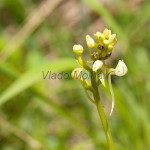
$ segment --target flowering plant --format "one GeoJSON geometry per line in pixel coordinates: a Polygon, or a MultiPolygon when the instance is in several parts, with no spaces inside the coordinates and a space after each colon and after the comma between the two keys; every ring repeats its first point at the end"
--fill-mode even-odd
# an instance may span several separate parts
{"type": "Polygon", "coordinates": [[[108,126],[107,119],[104,112],[103,107],[101,103],[100,96],[98,88],[101,83],[104,87],[105,85],[105,78],[108,78],[109,85],[111,93],[112,99],[112,107],[110,112],[110,116],[112,114],[114,106],[114,96],[111,83],[111,75],[124,76],[127,72],[127,67],[123,61],[124,60],[119,60],[118,64],[117,64],[116,68],[110,68],[109,64],[106,64],[105,60],[111,57],[112,52],[113,48],[117,41],[116,36],[116,34],[111,34],[111,30],[106,29],[102,32],[104,33],[98,32],[97,31],[94,35],[96,39],[96,41],[94,41],[94,39],[88,35],[86,37],[86,42],[89,49],[90,56],[92,60],[93,61],[89,61],[94,65],[90,67],[83,58],[82,55],[84,51],[84,48],[80,45],[75,45],[73,46],[73,50],[75,54],[75,59],[79,64],[82,68],[77,68],[73,70],[72,74],[72,78],[80,81],[82,85],[89,100],[96,105],[99,114],[105,133],[108,144],[109,150],[114,150],[114,146],[112,136],[110,130],[108,126]],[[85,69],[89,72],[91,76],[90,77],[91,81],[90,82],[82,77],[82,73],[83,69],[85,69]],[[94,95],[92,99],[88,92],[90,92],[94,95]],[[92,52],[91,48],[96,50],[92,52]]]}

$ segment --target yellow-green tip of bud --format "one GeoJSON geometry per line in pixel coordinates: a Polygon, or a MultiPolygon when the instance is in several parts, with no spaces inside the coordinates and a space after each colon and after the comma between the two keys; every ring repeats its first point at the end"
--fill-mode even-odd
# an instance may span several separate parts
{"type": "Polygon", "coordinates": [[[97,38],[96,39],[103,41],[104,39],[105,41],[105,36],[100,32],[95,32],[97,33],[93,35],[97,38]]]}
{"type": "Polygon", "coordinates": [[[107,40],[111,34],[111,30],[109,30],[106,28],[105,30],[104,28],[103,35],[104,35],[107,40]]]}
{"type": "Polygon", "coordinates": [[[76,80],[81,80],[82,78],[82,70],[84,69],[80,68],[76,68],[72,71],[71,76],[72,78],[76,80]]]}
{"type": "Polygon", "coordinates": [[[94,42],[93,38],[88,35],[86,37],[86,42],[88,47],[91,48],[95,46],[95,42],[94,42]]]}
{"type": "Polygon", "coordinates": [[[116,34],[112,34],[111,36],[110,34],[109,40],[112,44],[113,43],[116,37],[116,34]]]}
{"type": "Polygon", "coordinates": [[[93,71],[95,72],[100,69],[101,69],[102,65],[103,67],[103,62],[99,60],[96,60],[93,65],[93,71]]]}
{"type": "Polygon", "coordinates": [[[82,45],[78,44],[79,45],[74,45],[73,48],[74,53],[78,55],[81,55],[83,53],[83,49],[82,45]]]}
{"type": "Polygon", "coordinates": [[[111,52],[113,48],[113,45],[110,44],[108,47],[109,52],[111,52]]]}

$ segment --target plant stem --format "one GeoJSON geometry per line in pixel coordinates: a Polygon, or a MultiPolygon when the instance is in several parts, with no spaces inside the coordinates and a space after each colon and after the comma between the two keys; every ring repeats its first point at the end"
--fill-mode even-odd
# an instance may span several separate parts
{"type": "Polygon", "coordinates": [[[109,150],[114,150],[114,146],[112,137],[108,124],[107,119],[104,112],[103,107],[100,100],[99,94],[97,92],[93,94],[94,98],[96,102],[97,109],[102,123],[106,137],[108,144],[109,150]]]}
{"type": "Polygon", "coordinates": [[[92,74],[94,75],[91,75],[91,81],[92,85],[95,90],[94,92],[93,90],[93,96],[96,103],[97,108],[102,124],[106,137],[109,149],[110,150],[114,150],[114,146],[112,137],[108,124],[107,119],[104,112],[103,107],[101,103],[100,96],[99,97],[98,87],[96,83],[96,74],[92,74]]]}

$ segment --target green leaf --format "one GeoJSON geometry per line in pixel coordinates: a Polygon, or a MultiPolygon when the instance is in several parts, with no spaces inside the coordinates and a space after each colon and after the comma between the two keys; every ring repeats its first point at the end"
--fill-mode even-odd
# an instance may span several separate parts
{"type": "Polygon", "coordinates": [[[56,61],[51,61],[36,68],[26,72],[22,75],[16,80],[1,94],[0,99],[0,106],[12,98],[17,95],[21,92],[25,90],[39,81],[43,80],[44,82],[42,71],[46,72],[48,71],[57,72],[70,70],[74,69],[77,65],[73,59],[67,58],[63,58],[65,59],[54,60],[56,61]]]}

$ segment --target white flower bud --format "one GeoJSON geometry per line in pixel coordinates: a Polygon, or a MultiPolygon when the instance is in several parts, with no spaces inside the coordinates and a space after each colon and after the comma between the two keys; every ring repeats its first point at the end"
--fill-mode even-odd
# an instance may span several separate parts
{"type": "Polygon", "coordinates": [[[83,53],[83,49],[82,45],[78,44],[80,45],[74,45],[73,48],[74,53],[78,54],[76,55],[81,55],[83,53]]]}
{"type": "Polygon", "coordinates": [[[77,68],[73,70],[71,74],[71,77],[76,80],[81,80],[82,78],[82,70],[84,69],[80,68],[77,68]]]}
{"type": "Polygon", "coordinates": [[[100,69],[101,69],[102,65],[103,67],[103,62],[99,60],[96,60],[93,65],[93,71],[95,72],[100,69]]]}
{"type": "Polygon", "coordinates": [[[91,48],[95,46],[95,42],[94,42],[93,38],[88,35],[87,34],[86,39],[87,46],[91,48]]]}
{"type": "Polygon", "coordinates": [[[119,76],[123,76],[127,73],[127,69],[128,70],[126,65],[123,60],[121,61],[120,59],[116,67],[115,71],[115,75],[119,76]]]}

